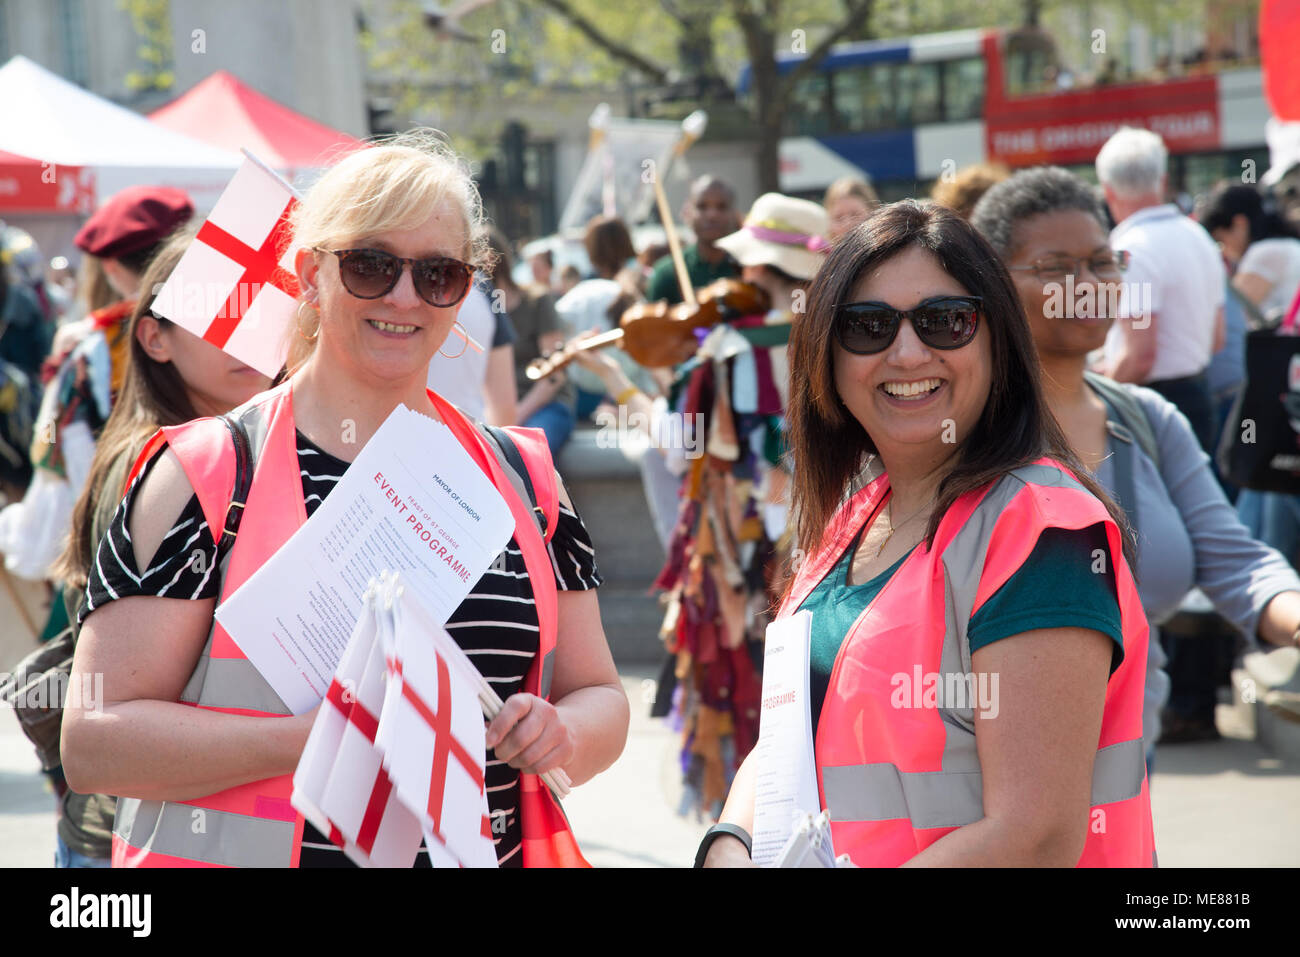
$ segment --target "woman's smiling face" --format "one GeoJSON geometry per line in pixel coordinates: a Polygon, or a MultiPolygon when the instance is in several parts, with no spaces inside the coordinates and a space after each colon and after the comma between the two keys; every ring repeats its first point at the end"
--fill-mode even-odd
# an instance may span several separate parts
{"type": "MultiPolygon", "coordinates": [[[[431,306],[416,293],[410,268],[404,266],[395,287],[378,299],[361,299],[348,292],[341,280],[337,256],[303,251],[311,258],[301,264],[302,274],[316,291],[321,315],[320,348],[328,350],[336,361],[357,366],[366,375],[387,381],[427,375],[427,365],[449,335],[462,303],[446,307],[431,306]]],[[[331,248],[379,248],[400,257],[419,258],[434,256],[463,259],[467,243],[464,219],[451,202],[442,202],[424,224],[414,228],[391,231],[353,241],[329,244],[331,248]]],[[[448,344],[453,354],[460,344],[448,344]]]]}
{"type": "Polygon", "coordinates": [[[1029,216],[1016,223],[1014,229],[1015,247],[1005,260],[1026,313],[1030,330],[1040,354],[1082,356],[1102,346],[1113,321],[1112,309],[1119,305],[1120,280],[1099,280],[1090,269],[1067,282],[1046,282],[1028,266],[1034,263],[1068,262],[1068,268],[1075,269],[1079,260],[1094,261],[1113,257],[1107,233],[1095,216],[1081,210],[1065,209],[1029,216]]]}
{"type": "MultiPolygon", "coordinates": [[[[880,353],[857,356],[835,343],[833,369],[836,390],[853,417],[864,428],[883,455],[904,447],[958,445],[968,436],[981,415],[990,390],[991,376],[990,336],[982,313],[973,340],[958,349],[942,350],[929,347],[919,339],[909,320],[903,320],[892,343],[880,353]]],[[[905,312],[936,296],[971,296],[970,292],[947,273],[929,251],[913,245],[863,274],[851,289],[849,302],[876,301],[905,312]]]]}

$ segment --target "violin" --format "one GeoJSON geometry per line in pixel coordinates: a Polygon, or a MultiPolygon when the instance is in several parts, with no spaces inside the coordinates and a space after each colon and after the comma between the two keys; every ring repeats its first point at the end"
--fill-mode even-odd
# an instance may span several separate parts
{"type": "Polygon", "coordinates": [[[527,377],[534,381],[552,374],[570,363],[579,352],[618,344],[640,365],[650,368],[674,366],[689,359],[699,346],[696,331],[741,317],[767,312],[772,307],[768,292],[753,284],[733,278],[723,278],[699,291],[696,304],[639,303],[626,310],[620,320],[620,327],[581,341],[572,341],[550,356],[530,363],[526,370],[527,377]]]}

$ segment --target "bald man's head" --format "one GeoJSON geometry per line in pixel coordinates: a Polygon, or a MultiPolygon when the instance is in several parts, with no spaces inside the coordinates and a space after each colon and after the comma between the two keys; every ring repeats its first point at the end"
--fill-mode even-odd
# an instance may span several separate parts
{"type": "Polygon", "coordinates": [[[693,182],[683,210],[684,221],[694,232],[698,241],[710,245],[718,239],[735,231],[739,226],[735,202],[734,192],[728,183],[715,176],[705,174],[693,182]]]}

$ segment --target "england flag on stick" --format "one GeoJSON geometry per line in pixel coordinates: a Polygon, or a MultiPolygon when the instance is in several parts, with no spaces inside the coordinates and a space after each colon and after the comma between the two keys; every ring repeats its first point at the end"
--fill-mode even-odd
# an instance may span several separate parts
{"type": "Polygon", "coordinates": [[[274,378],[285,362],[289,335],[295,322],[299,287],[293,268],[289,219],[298,201],[291,186],[245,150],[246,159],[227,186],[191,245],[157,295],[152,311],[198,335],[266,375],[274,378]]]}
{"type": "Polygon", "coordinates": [[[419,817],[429,849],[442,846],[465,867],[497,867],[489,820],[485,783],[486,746],[483,713],[477,692],[480,677],[470,660],[412,592],[399,587],[393,599],[393,632],[380,631],[381,640],[387,640],[388,689],[377,742],[384,754],[384,764],[402,801],[419,817]]]}
{"type": "Polygon", "coordinates": [[[382,645],[378,637],[382,614],[372,593],[366,603],[308,739],[294,779],[293,805],[317,828],[361,866],[410,867],[415,861],[421,838],[420,822],[398,799],[374,743],[384,692],[385,668],[382,645]]]}

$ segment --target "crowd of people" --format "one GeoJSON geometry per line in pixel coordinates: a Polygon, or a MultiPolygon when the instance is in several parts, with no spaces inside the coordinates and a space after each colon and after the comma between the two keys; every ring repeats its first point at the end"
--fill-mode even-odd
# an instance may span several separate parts
{"type": "Polygon", "coordinates": [[[530,494],[509,544],[446,625],[506,702],[489,727],[486,783],[499,864],[536,867],[582,861],[566,822],[537,776],[560,767],[578,785],[610,766],[622,751],[630,713],[599,616],[597,554],[555,463],[576,428],[621,405],[654,440],[642,460],[646,497],[666,558],[658,577],[665,658],[652,711],[682,730],[683,808],[719,821],[699,850],[704,867],[751,864],[765,633],[771,623],[809,612],[809,707],[820,801],[834,809],[834,847],[860,865],[1152,865],[1156,860],[1149,791],[1157,744],[1214,737],[1215,647],[1162,629],[1195,588],[1249,644],[1286,647],[1300,641],[1300,497],[1233,486],[1212,462],[1246,379],[1245,334],[1291,311],[1300,291],[1300,236],[1263,186],[1221,185],[1189,217],[1168,200],[1167,151],[1156,133],[1122,128],[1097,154],[1098,188],[1062,168],[975,167],[936,185],[933,197],[882,205],[865,180],[836,181],[820,202],[769,192],[743,208],[731,184],[708,174],[693,181],[681,213],[692,242],[636,250],[626,222],[599,215],[585,229],[590,276],[559,272],[550,250],[531,256],[521,283],[511,242],[487,225],[466,165],[437,138],[415,131],[353,154],[323,174],[293,214],[294,267],[302,291],[287,365],[273,381],[152,311],[153,297],[195,236],[193,206],[181,191],[139,186],[109,199],[76,236],[85,261],[75,301],[7,256],[0,344],[0,464],[11,504],[0,516],[0,546],[9,567],[56,589],[43,639],[73,648],[72,676],[103,675],[102,714],[71,701],[41,755],[61,799],[55,858],[60,866],[348,865],[342,850],[288,807],[291,778],[316,713],[293,716],[214,618],[214,609],[315,512],[368,439],[399,402],[444,422],[506,498],[530,494]],[[634,347],[584,348],[639,307],[653,321],[698,325],[672,362],[634,347]],[[914,672],[992,679],[997,701],[942,699],[917,708],[896,704],[895,677],[914,672]],[[545,357],[564,360],[537,378],[527,368],[545,357]]]}

